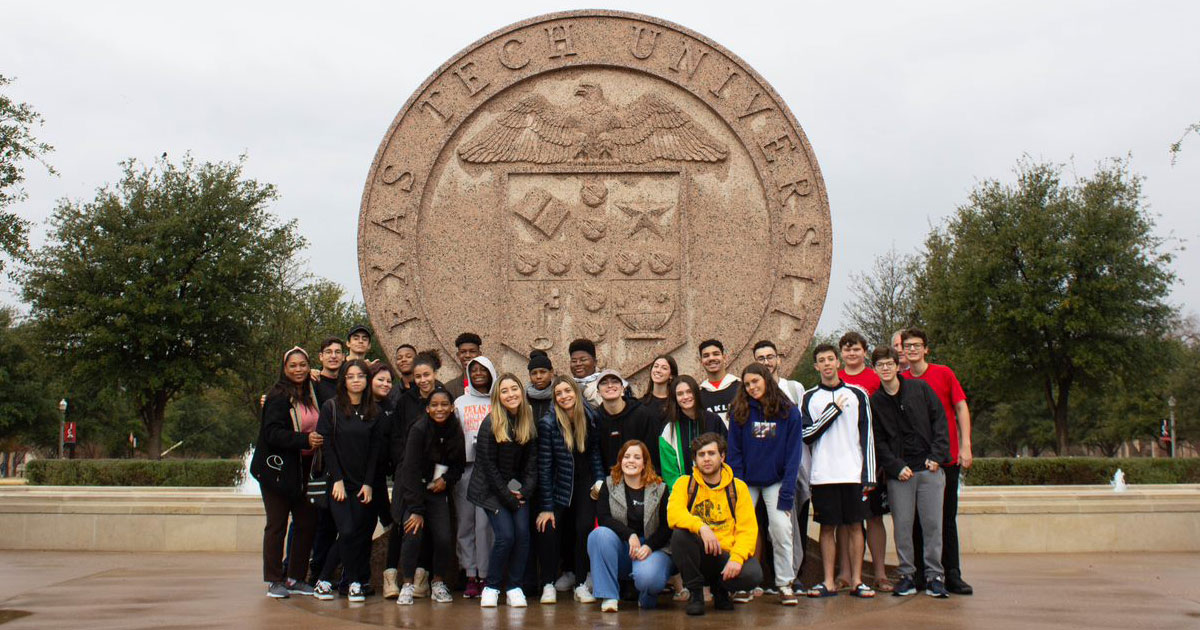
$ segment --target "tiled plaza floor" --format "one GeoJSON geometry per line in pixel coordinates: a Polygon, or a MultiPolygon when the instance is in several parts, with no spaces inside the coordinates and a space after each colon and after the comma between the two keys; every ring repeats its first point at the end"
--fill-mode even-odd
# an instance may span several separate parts
{"type": "Polygon", "coordinates": [[[844,595],[826,600],[802,600],[799,607],[787,609],[763,599],[726,613],[711,610],[702,618],[685,617],[681,605],[665,604],[661,610],[641,611],[624,602],[620,614],[601,614],[596,607],[567,602],[545,607],[533,601],[527,609],[480,609],[476,601],[457,598],[453,604],[435,605],[425,599],[403,608],[377,597],[352,606],[343,599],[323,603],[309,598],[269,600],[260,581],[260,557],[254,554],[183,553],[175,554],[0,552],[0,625],[5,630],[21,628],[86,629],[182,628],[315,629],[376,626],[410,628],[555,629],[727,630],[733,628],[919,628],[923,630],[960,629],[1093,628],[1200,629],[1200,554],[991,555],[966,557],[967,576],[978,594],[939,602],[923,595],[906,598],[882,597],[861,601],[844,595]]]}

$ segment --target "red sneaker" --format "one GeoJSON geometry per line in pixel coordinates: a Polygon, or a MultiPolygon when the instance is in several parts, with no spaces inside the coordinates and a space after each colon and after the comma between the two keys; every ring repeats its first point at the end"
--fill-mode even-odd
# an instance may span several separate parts
{"type": "Polygon", "coordinates": [[[464,598],[478,598],[482,594],[483,586],[483,582],[477,577],[470,577],[467,581],[464,591],[464,598]]]}

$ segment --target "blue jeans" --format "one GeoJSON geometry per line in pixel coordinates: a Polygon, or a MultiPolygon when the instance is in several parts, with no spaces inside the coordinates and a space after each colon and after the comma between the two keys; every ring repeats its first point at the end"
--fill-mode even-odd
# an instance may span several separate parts
{"type": "Polygon", "coordinates": [[[619,599],[619,579],[632,577],[639,596],[639,606],[646,609],[655,608],[658,596],[665,586],[669,577],[675,571],[670,557],[664,550],[655,550],[644,560],[634,561],[630,558],[628,540],[623,540],[612,530],[606,527],[598,527],[589,534],[587,544],[595,596],[600,599],[619,599]]]}
{"type": "Polygon", "coordinates": [[[485,585],[500,591],[505,573],[508,575],[510,587],[515,588],[520,586],[528,559],[530,546],[530,519],[528,503],[524,503],[517,511],[513,512],[503,509],[495,511],[484,509],[494,534],[494,543],[489,556],[489,562],[485,585]]]}

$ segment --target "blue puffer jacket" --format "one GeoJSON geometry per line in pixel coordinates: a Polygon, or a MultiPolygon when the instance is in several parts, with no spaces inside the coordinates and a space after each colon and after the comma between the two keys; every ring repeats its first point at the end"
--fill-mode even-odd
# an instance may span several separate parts
{"type": "MultiPolygon", "coordinates": [[[[538,438],[538,500],[537,507],[539,511],[551,511],[555,508],[565,508],[571,505],[575,472],[573,454],[568,448],[552,404],[548,412],[539,419],[537,424],[538,438]]],[[[592,469],[590,477],[592,482],[604,479],[604,473],[597,455],[599,451],[599,436],[596,428],[594,413],[589,407],[585,406],[588,422],[588,435],[586,441],[585,453],[592,469]]]]}

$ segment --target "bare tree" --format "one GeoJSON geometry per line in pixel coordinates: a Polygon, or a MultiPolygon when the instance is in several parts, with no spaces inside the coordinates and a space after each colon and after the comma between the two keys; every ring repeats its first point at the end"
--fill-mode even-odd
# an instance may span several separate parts
{"type": "Polygon", "coordinates": [[[914,273],[917,263],[916,255],[898,253],[894,247],[876,257],[870,269],[865,272],[851,274],[852,286],[852,300],[843,307],[847,330],[856,330],[865,336],[872,344],[889,343],[894,331],[915,324],[914,273]]]}

